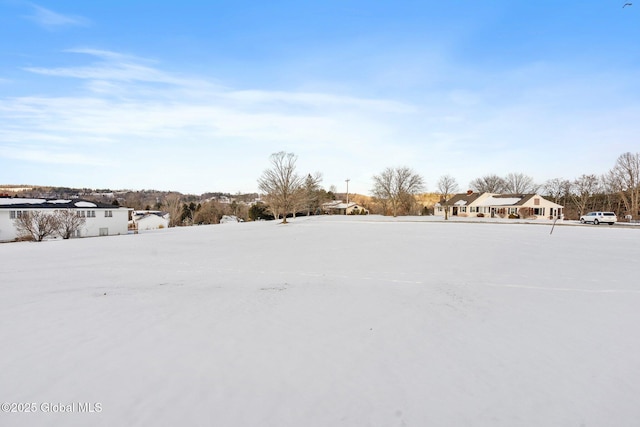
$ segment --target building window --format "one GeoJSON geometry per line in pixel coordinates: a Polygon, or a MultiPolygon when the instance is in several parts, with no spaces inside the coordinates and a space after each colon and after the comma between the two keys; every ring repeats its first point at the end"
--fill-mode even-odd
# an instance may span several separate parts
{"type": "Polygon", "coordinates": [[[10,219],[15,219],[16,217],[16,211],[10,211],[10,219]]]}
{"type": "Polygon", "coordinates": [[[534,205],[539,206],[540,204],[540,199],[538,198],[534,198],[534,205]]]}
{"type": "Polygon", "coordinates": [[[96,215],[95,216],[95,211],[87,211],[87,217],[92,217],[93,219],[96,215]]]}
{"type": "Polygon", "coordinates": [[[106,210],[105,213],[105,217],[110,217],[108,218],[112,217],[112,213],[114,213],[110,210],[106,210]]]}

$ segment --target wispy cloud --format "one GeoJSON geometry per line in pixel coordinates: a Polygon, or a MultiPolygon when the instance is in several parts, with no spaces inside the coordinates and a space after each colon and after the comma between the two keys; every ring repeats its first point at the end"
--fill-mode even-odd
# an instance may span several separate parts
{"type": "MultiPolygon", "coordinates": [[[[590,143],[606,139],[619,117],[634,117],[639,108],[629,106],[623,116],[610,100],[605,112],[582,95],[595,81],[520,76],[518,70],[484,78],[482,84],[453,85],[435,94],[426,92],[413,103],[391,98],[366,98],[348,92],[276,90],[224,86],[217,81],[168,72],[158,62],[110,51],[84,48],[66,52],[88,56],[90,64],[60,68],[32,67],[26,70],[39,75],[67,78],[71,95],[0,98],[0,156],[34,164],[96,165],[95,174],[100,175],[100,164],[117,165],[126,171],[136,171],[137,186],[175,188],[171,181],[180,175],[207,188],[206,180],[215,180],[221,188],[255,190],[255,180],[270,153],[284,149],[299,154],[301,170],[323,170],[328,185],[343,182],[347,173],[356,191],[367,192],[371,176],[389,165],[408,165],[426,174],[431,183],[446,172],[457,177],[463,187],[471,179],[487,173],[503,174],[517,170],[539,177],[576,176],[582,173],[599,173],[599,169],[577,170],[581,165],[596,164],[589,151],[575,149],[575,140],[590,143]],[[570,151],[574,159],[569,166],[565,159],[570,151]],[[156,170],[174,171],[160,177],[156,170]],[[199,177],[195,171],[202,171],[208,178],[199,177]]],[[[620,135],[620,141],[632,141],[632,133],[640,130],[640,124],[626,127],[628,134],[620,135]]],[[[123,174],[123,186],[132,187],[123,174]]],[[[473,75],[463,81],[477,81],[473,75]]],[[[611,153],[611,163],[619,153],[611,153]]]]}
{"type": "Polygon", "coordinates": [[[51,10],[35,4],[30,4],[32,10],[32,14],[27,16],[28,18],[44,28],[50,30],[72,26],[80,26],[85,27],[90,25],[90,21],[84,17],[73,15],[65,15],[51,10]]]}
{"type": "Polygon", "coordinates": [[[19,148],[13,147],[0,146],[0,156],[8,159],[26,161],[35,163],[46,164],[68,165],[73,164],[77,165],[100,166],[107,166],[106,162],[98,157],[93,157],[78,153],[72,152],[61,152],[58,150],[39,146],[33,147],[28,146],[19,148]]]}
{"type": "MultiPolygon", "coordinates": [[[[96,59],[93,63],[76,67],[54,68],[33,67],[25,70],[36,74],[81,81],[86,92],[79,96],[21,97],[0,99],[0,139],[14,145],[13,150],[0,151],[0,157],[19,159],[33,163],[76,163],[84,158],[88,162],[95,163],[95,151],[100,150],[105,162],[118,163],[130,161],[124,153],[138,153],[146,146],[151,156],[166,155],[158,164],[181,162],[184,166],[210,159],[209,170],[214,164],[218,173],[233,175],[238,173],[228,160],[233,150],[254,154],[262,161],[272,152],[284,149],[300,153],[327,152],[339,156],[331,162],[346,170],[351,159],[369,157],[367,147],[381,146],[394,132],[388,121],[390,117],[419,114],[415,106],[394,100],[357,97],[333,93],[236,89],[220,85],[213,81],[176,75],[161,69],[153,61],[108,51],[89,49],[75,49],[69,53],[85,54],[96,59]],[[27,143],[22,154],[19,147],[27,143]]],[[[254,186],[255,177],[248,174],[246,183],[238,184],[250,190],[254,186]]],[[[309,170],[319,169],[316,164],[309,166],[309,170]]],[[[78,93],[77,86],[71,86],[73,92],[78,93]]],[[[129,169],[140,168],[139,162],[129,169]]]]}
{"type": "Polygon", "coordinates": [[[147,64],[152,62],[133,56],[104,50],[92,49],[72,49],[65,52],[88,55],[99,60],[90,65],[77,67],[44,68],[40,67],[29,67],[24,70],[37,74],[60,77],[65,77],[102,82],[111,81],[134,82],[160,83],[186,87],[199,86],[210,86],[208,82],[201,80],[195,80],[191,78],[184,78],[164,72],[147,64]]]}

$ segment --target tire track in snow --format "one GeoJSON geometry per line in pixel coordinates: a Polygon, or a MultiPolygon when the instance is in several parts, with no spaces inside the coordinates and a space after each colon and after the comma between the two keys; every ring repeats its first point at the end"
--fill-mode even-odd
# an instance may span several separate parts
{"type": "Polygon", "coordinates": [[[554,288],[539,287],[527,285],[503,284],[497,284],[481,283],[477,285],[490,287],[509,288],[515,288],[535,290],[544,291],[567,292],[597,293],[624,294],[640,294],[640,290],[624,289],[592,289],[570,288],[560,288],[552,287],[554,288]]]}
{"type": "MultiPolygon", "coordinates": [[[[343,279],[350,282],[357,281],[366,281],[398,284],[419,285],[433,285],[431,281],[419,280],[398,279],[383,277],[372,277],[370,273],[361,276],[357,275],[334,274],[330,273],[306,272],[286,271],[282,270],[271,273],[289,277],[294,276],[331,279],[343,279]]],[[[540,291],[563,292],[593,293],[606,294],[633,294],[640,295],[640,290],[628,289],[595,289],[573,288],[551,287],[543,287],[528,285],[508,284],[486,283],[478,282],[473,284],[466,283],[462,283],[464,286],[475,287],[479,286],[490,287],[533,290],[540,291]]],[[[248,270],[226,269],[216,271],[220,272],[235,273],[244,275],[248,274],[248,270]]],[[[255,274],[265,274],[268,272],[262,271],[256,271],[255,274]]]]}

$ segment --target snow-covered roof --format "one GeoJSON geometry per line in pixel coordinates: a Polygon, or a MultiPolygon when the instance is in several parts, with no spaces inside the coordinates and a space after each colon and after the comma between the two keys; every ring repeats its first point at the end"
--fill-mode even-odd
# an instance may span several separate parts
{"type": "Polygon", "coordinates": [[[514,205],[520,202],[523,197],[497,197],[491,196],[483,200],[476,205],[481,206],[505,206],[514,205]]]}
{"type": "Polygon", "coordinates": [[[467,206],[474,202],[474,201],[480,197],[480,193],[460,193],[454,195],[446,201],[446,205],[451,206],[467,206]]]}
{"type": "Polygon", "coordinates": [[[87,208],[92,207],[97,207],[97,204],[92,202],[84,201],[79,201],[74,203],[74,205],[77,207],[83,207],[87,208]]]}
{"type": "Polygon", "coordinates": [[[169,216],[169,212],[159,211],[136,210],[134,210],[132,214],[133,218],[137,221],[141,220],[145,218],[154,217],[159,217],[168,220],[169,216]]]}
{"type": "Polygon", "coordinates": [[[41,199],[21,198],[0,198],[0,205],[5,205],[28,204],[40,204],[46,202],[46,199],[41,199]]]}
{"type": "Polygon", "coordinates": [[[83,200],[77,200],[75,201],[63,199],[52,199],[30,198],[0,198],[0,209],[19,208],[42,208],[46,209],[75,208],[94,208],[119,209],[119,206],[83,200]]]}
{"type": "Polygon", "coordinates": [[[346,203],[341,201],[336,201],[334,202],[330,202],[323,204],[323,208],[328,209],[345,209],[358,206],[358,204],[353,202],[346,203]]]}

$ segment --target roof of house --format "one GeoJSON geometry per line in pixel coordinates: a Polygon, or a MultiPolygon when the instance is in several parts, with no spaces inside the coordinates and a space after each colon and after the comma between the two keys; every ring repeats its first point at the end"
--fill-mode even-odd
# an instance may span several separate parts
{"type": "Polygon", "coordinates": [[[322,205],[326,209],[347,209],[349,208],[358,206],[355,202],[345,203],[341,201],[336,201],[334,202],[329,202],[322,205]]]}
{"type": "MultiPolygon", "coordinates": [[[[477,206],[514,206],[521,205],[526,195],[502,194],[494,194],[483,200],[477,206]]],[[[531,197],[534,195],[530,195],[531,197]]],[[[528,196],[527,201],[529,197],[528,196]]]]}
{"type": "Polygon", "coordinates": [[[147,215],[154,215],[162,217],[169,214],[169,213],[165,211],[153,210],[134,210],[132,215],[140,215],[138,216],[147,215]]]}
{"type": "MultiPolygon", "coordinates": [[[[505,206],[514,206],[512,207],[522,206],[536,196],[547,202],[557,206],[562,206],[549,201],[536,193],[522,194],[501,194],[479,193],[461,193],[453,196],[447,203],[450,206],[468,206],[477,200],[482,194],[488,194],[488,197],[475,203],[475,206],[484,206],[488,207],[505,206]]],[[[442,202],[436,205],[438,206],[442,206],[442,202]]]]}
{"type": "Polygon", "coordinates": [[[80,199],[69,200],[67,199],[52,199],[18,198],[0,198],[0,209],[32,209],[36,208],[47,209],[66,209],[70,208],[74,209],[81,208],[116,209],[120,209],[120,206],[96,202],[80,199]]]}
{"type": "Polygon", "coordinates": [[[548,200],[536,193],[530,193],[528,194],[493,194],[486,199],[481,201],[477,206],[511,206],[515,207],[524,205],[532,199],[532,198],[537,197],[542,200],[545,200],[546,204],[551,204],[555,206],[562,206],[548,200]]]}
{"type": "Polygon", "coordinates": [[[132,217],[135,221],[141,221],[148,218],[158,217],[168,221],[169,219],[169,214],[168,212],[158,211],[134,211],[132,217]]]}
{"type": "MultiPolygon", "coordinates": [[[[447,204],[450,206],[466,206],[470,204],[481,196],[483,194],[474,192],[472,193],[465,193],[455,194],[452,198],[448,200],[447,204]]],[[[442,205],[442,203],[439,204],[442,205]]]]}

